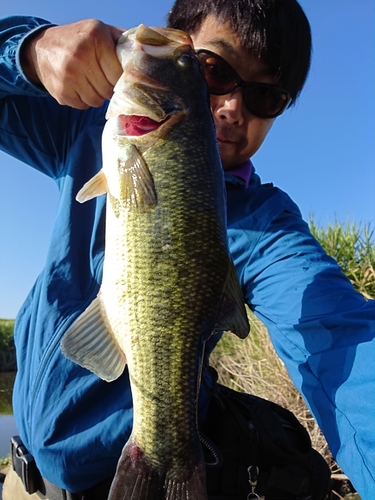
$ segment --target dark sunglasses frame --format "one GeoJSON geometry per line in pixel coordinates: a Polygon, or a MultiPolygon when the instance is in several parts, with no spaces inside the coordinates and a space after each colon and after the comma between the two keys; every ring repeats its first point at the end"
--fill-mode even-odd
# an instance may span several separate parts
{"type": "Polygon", "coordinates": [[[246,106],[252,114],[261,118],[274,118],[282,114],[288,105],[291,99],[289,92],[282,88],[276,85],[259,82],[247,82],[242,79],[227,61],[215,53],[204,49],[198,49],[196,53],[200,62],[203,75],[205,76],[204,64],[209,57],[215,58],[229,73],[233,75],[233,79],[236,83],[228,88],[220,92],[212,90],[207,82],[210,94],[215,95],[225,95],[231,93],[237,88],[241,88],[244,101],[246,106]],[[264,89],[273,92],[280,103],[275,112],[262,112],[259,107],[255,108],[252,102],[250,102],[248,97],[251,93],[251,89],[264,89]],[[203,56],[208,56],[205,60],[203,56]]]}

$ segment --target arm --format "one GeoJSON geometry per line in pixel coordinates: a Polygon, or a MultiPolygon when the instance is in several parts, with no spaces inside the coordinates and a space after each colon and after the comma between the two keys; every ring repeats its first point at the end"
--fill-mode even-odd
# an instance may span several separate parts
{"type": "Polygon", "coordinates": [[[112,96],[114,86],[122,72],[116,53],[116,44],[123,30],[114,27],[95,20],[86,20],[63,26],[53,26],[49,22],[39,18],[22,16],[15,16],[0,19],[0,98],[8,93],[41,95],[45,90],[60,103],[84,110],[90,106],[101,106],[105,100],[112,96]]]}
{"type": "Polygon", "coordinates": [[[86,109],[91,106],[98,107],[102,105],[106,99],[110,99],[112,95],[114,86],[123,71],[116,55],[116,42],[124,31],[96,20],[85,20],[73,24],[49,27],[35,33],[24,43],[21,52],[21,63],[27,77],[36,85],[41,85],[61,104],[67,105],[80,109],[86,109]]]}
{"type": "Polygon", "coordinates": [[[14,16],[0,20],[0,149],[55,178],[61,174],[71,146],[84,127],[96,122],[104,125],[105,106],[97,110],[89,109],[84,113],[66,106],[60,106],[56,99],[62,104],[68,104],[76,108],[87,108],[89,104],[100,106],[111,93],[116,79],[121,72],[114,45],[122,31],[99,22],[90,20],[60,27],[56,27],[41,19],[30,17],[14,16]]]}
{"type": "Polygon", "coordinates": [[[327,255],[311,234],[306,223],[302,219],[297,208],[285,194],[274,188],[259,187],[269,194],[262,198],[254,190],[242,219],[233,224],[229,232],[234,259],[248,303],[257,316],[265,323],[277,352],[284,362],[294,383],[303,395],[326,438],[333,455],[359,491],[374,491],[373,476],[374,464],[371,452],[375,445],[373,418],[375,411],[375,300],[366,301],[353,287],[336,262],[327,255]]]}
{"type": "Polygon", "coordinates": [[[39,31],[51,26],[49,22],[39,18],[22,16],[14,16],[0,19],[0,100],[8,95],[29,95],[40,96],[45,95],[45,91],[32,84],[32,82],[28,81],[21,67],[19,55],[19,48],[26,37],[31,36],[39,31]]]}

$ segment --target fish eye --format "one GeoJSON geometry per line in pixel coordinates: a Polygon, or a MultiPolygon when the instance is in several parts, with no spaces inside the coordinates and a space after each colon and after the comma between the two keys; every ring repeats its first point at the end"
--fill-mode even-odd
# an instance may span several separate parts
{"type": "Polygon", "coordinates": [[[177,65],[184,69],[189,69],[193,67],[194,63],[193,64],[193,59],[190,55],[186,54],[181,54],[177,59],[177,65]]]}

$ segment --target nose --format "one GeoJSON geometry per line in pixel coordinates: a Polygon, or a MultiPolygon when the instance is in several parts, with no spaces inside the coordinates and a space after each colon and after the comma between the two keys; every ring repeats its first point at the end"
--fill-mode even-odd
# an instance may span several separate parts
{"type": "Polygon", "coordinates": [[[214,116],[217,120],[224,120],[228,123],[232,124],[237,123],[238,125],[242,124],[244,120],[243,109],[243,105],[242,92],[240,88],[236,88],[232,93],[221,96],[211,95],[211,106],[212,112],[214,116]]]}

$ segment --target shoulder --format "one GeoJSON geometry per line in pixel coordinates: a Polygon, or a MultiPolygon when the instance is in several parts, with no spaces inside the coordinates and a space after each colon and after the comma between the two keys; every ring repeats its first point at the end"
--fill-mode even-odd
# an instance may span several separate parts
{"type": "Polygon", "coordinates": [[[270,251],[276,243],[287,235],[288,245],[297,245],[301,237],[311,239],[315,247],[316,242],[310,232],[307,224],[303,219],[297,204],[292,200],[288,194],[271,183],[262,184],[258,174],[253,174],[251,181],[248,188],[237,189],[227,185],[227,212],[229,244],[232,252],[245,252],[249,257],[255,251],[265,246],[270,251]]]}
{"type": "Polygon", "coordinates": [[[267,227],[273,219],[283,212],[288,213],[298,218],[302,219],[301,213],[297,205],[286,192],[277,187],[272,183],[263,184],[257,174],[253,173],[249,187],[239,189],[227,183],[228,227],[257,227],[258,230],[267,227]]]}
{"type": "Polygon", "coordinates": [[[321,272],[322,267],[339,267],[325,252],[319,243],[311,233],[308,224],[303,219],[298,207],[288,194],[271,184],[262,184],[256,174],[248,188],[235,190],[228,187],[228,240],[230,251],[242,283],[255,283],[262,276],[263,281],[267,276],[274,283],[293,275],[296,281],[299,274],[301,280],[312,280],[312,274],[321,272]]]}

